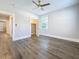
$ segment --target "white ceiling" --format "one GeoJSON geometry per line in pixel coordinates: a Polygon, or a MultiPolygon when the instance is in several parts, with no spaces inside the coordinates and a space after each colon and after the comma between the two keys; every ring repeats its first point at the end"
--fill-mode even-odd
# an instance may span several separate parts
{"type": "MultiPolygon", "coordinates": [[[[22,8],[26,10],[34,13],[38,15],[42,15],[52,11],[58,10],[63,8],[71,6],[76,4],[79,3],[79,0],[42,0],[42,3],[50,3],[51,5],[44,7],[44,10],[40,10],[42,9],[36,7],[32,2],[32,0],[17,0],[15,1],[16,3],[16,7],[18,8],[22,8]]],[[[39,0],[33,0],[37,2],[39,0]]]]}

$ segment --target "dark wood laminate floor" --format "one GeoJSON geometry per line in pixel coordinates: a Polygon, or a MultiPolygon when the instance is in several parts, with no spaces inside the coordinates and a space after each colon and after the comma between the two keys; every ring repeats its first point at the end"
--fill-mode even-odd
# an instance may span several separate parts
{"type": "Polygon", "coordinates": [[[17,48],[14,50],[17,50],[16,53],[18,57],[17,59],[79,59],[79,43],[73,42],[68,41],[59,39],[52,38],[43,36],[39,36],[41,37],[34,37],[30,38],[17,41],[13,43],[15,48],[17,48]]]}

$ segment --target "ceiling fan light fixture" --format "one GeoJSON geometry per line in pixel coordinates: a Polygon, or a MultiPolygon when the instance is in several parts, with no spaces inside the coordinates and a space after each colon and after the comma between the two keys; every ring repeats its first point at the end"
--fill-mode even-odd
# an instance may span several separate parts
{"type": "Polygon", "coordinates": [[[43,1],[39,0],[38,1],[38,3],[32,0],[32,1],[36,6],[42,10],[45,10],[43,8],[49,5],[50,5],[50,3],[42,4],[40,3],[43,1]]]}

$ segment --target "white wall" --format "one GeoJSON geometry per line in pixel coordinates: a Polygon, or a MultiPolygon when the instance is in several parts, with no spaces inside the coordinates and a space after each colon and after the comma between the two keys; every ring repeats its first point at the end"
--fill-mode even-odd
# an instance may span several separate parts
{"type": "MultiPolygon", "coordinates": [[[[31,31],[30,20],[32,18],[36,19],[39,18],[35,15],[25,10],[25,8],[21,8],[26,5],[18,5],[17,7],[17,4],[19,1],[16,2],[15,0],[0,0],[0,10],[2,13],[2,10],[5,15],[5,12],[13,14],[13,18],[14,16],[13,21],[13,27],[12,25],[13,33],[13,40],[16,40],[25,38],[30,36],[31,35],[31,31]],[[17,27],[16,25],[17,23],[17,27]]],[[[20,1],[20,3],[21,3],[21,2],[20,1]]]]}
{"type": "Polygon", "coordinates": [[[15,24],[17,24],[15,27],[15,37],[16,41],[18,39],[27,38],[25,37],[30,37],[31,35],[31,18],[35,18],[38,17],[32,14],[22,10],[17,10],[19,11],[16,11],[15,17],[16,21],[15,19],[15,24]]]}
{"type": "MultiPolygon", "coordinates": [[[[78,41],[79,43],[79,4],[77,4],[77,5],[66,8],[60,10],[54,11],[56,12],[52,12],[48,14],[45,15],[48,15],[49,20],[48,18],[49,22],[48,20],[48,29],[42,30],[40,28],[40,33],[39,31],[40,35],[45,35],[49,36],[56,37],[64,39],[66,39],[74,41],[78,41]]],[[[45,16],[44,14],[43,16],[45,16]]]]}

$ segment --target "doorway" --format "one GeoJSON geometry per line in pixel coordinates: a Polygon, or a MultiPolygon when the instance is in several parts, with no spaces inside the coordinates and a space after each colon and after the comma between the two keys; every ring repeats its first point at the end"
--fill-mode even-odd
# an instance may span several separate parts
{"type": "Polygon", "coordinates": [[[32,27],[31,32],[32,37],[33,36],[36,36],[36,24],[31,24],[31,29],[32,27]]]}
{"type": "Polygon", "coordinates": [[[31,22],[31,36],[34,37],[32,36],[37,36],[38,32],[38,23],[39,25],[38,19],[32,19],[31,22]]]}
{"type": "Polygon", "coordinates": [[[13,21],[12,16],[5,14],[0,13],[0,32],[6,33],[10,35],[12,38],[12,28],[13,26],[12,23],[13,25],[12,21],[12,19],[13,21]]]}

